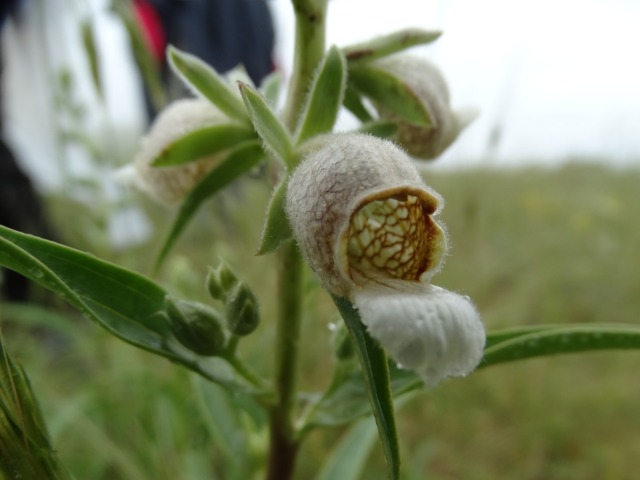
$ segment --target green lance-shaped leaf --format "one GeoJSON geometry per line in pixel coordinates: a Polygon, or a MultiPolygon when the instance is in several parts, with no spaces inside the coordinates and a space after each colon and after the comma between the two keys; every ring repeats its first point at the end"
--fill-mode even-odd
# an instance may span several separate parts
{"type": "Polygon", "coordinates": [[[255,129],[258,134],[264,142],[267,148],[283,161],[284,165],[291,169],[294,165],[295,156],[291,137],[288,131],[269,106],[266,100],[257,91],[247,84],[238,82],[241,94],[255,129]]]}
{"type": "Polygon", "coordinates": [[[164,242],[161,250],[156,261],[156,269],[160,266],[168,253],[201,204],[241,175],[255,166],[265,157],[259,141],[251,140],[243,143],[230,152],[228,157],[213,169],[194,187],[184,200],[168,235],[164,242]]]}
{"type": "Polygon", "coordinates": [[[221,124],[203,127],[193,131],[166,146],[159,155],[152,163],[153,166],[160,167],[174,166],[186,163],[221,152],[235,146],[244,141],[255,138],[255,133],[247,126],[235,124],[221,124]]]}
{"type": "Polygon", "coordinates": [[[334,46],[328,52],[321,63],[313,81],[309,95],[302,113],[296,136],[297,143],[300,143],[314,136],[331,131],[336,121],[343,99],[346,83],[347,68],[344,57],[338,48],[334,46]]]}
{"type": "Polygon", "coordinates": [[[640,328],[632,326],[584,325],[580,326],[549,327],[533,332],[507,338],[502,333],[502,340],[497,343],[492,342],[490,347],[485,350],[484,356],[479,368],[507,362],[529,358],[561,354],[616,349],[640,349],[640,328]]]}
{"type": "Polygon", "coordinates": [[[0,265],[12,269],[46,288],[50,289],[91,319],[114,335],[130,344],[165,357],[190,369],[213,381],[233,390],[259,394],[266,392],[254,379],[248,380],[228,362],[220,358],[205,358],[183,348],[173,335],[168,318],[163,313],[165,308],[164,299],[167,294],[163,289],[145,277],[77,250],[0,226],[0,265]]]}
{"type": "Polygon", "coordinates": [[[418,29],[405,29],[387,35],[378,37],[369,41],[345,47],[342,50],[349,64],[370,61],[390,55],[412,47],[431,43],[440,37],[443,32],[437,31],[430,31],[418,29]]]}
{"type": "Polygon", "coordinates": [[[360,95],[351,85],[347,85],[343,101],[346,108],[357,118],[364,123],[373,121],[374,118],[364,104],[360,95]]]}
{"type": "Polygon", "coordinates": [[[289,168],[293,167],[295,158],[291,136],[286,128],[270,107],[264,97],[246,83],[238,82],[241,94],[250,116],[254,127],[264,142],[267,149],[275,154],[289,168]]]}
{"type": "Polygon", "coordinates": [[[198,58],[190,54],[181,51],[170,45],[168,51],[168,56],[169,62],[175,73],[179,75],[186,85],[190,87],[217,106],[219,109],[231,118],[243,121],[247,121],[247,113],[241,101],[226,82],[214,69],[198,58]]]}
{"type": "Polygon", "coordinates": [[[60,480],[71,478],[58,462],[56,453],[51,444],[38,402],[25,371],[14,361],[6,350],[0,335],[0,477],[9,479],[18,478],[26,478],[60,480]]]}
{"type": "Polygon", "coordinates": [[[352,336],[360,361],[372,410],[378,429],[388,467],[388,475],[390,479],[396,480],[399,476],[400,457],[388,366],[386,355],[381,347],[370,336],[361,321],[358,312],[348,300],[334,296],[333,299],[352,336]]]}
{"type": "Polygon", "coordinates": [[[377,67],[373,64],[362,64],[350,68],[349,75],[349,83],[354,89],[363,94],[376,103],[395,113],[415,125],[428,127],[433,123],[428,110],[415,92],[401,79],[389,72],[377,67]]]}
{"type": "Polygon", "coordinates": [[[283,243],[292,238],[292,233],[285,211],[284,206],[286,198],[287,183],[285,178],[274,190],[267,209],[266,216],[259,245],[257,251],[257,255],[263,255],[274,251],[282,245],[283,243]]]}
{"type": "Polygon", "coordinates": [[[97,93],[102,100],[104,95],[100,72],[100,67],[95,40],[95,36],[91,21],[90,20],[86,20],[81,23],[81,33],[83,45],[89,65],[92,80],[97,93]]]}

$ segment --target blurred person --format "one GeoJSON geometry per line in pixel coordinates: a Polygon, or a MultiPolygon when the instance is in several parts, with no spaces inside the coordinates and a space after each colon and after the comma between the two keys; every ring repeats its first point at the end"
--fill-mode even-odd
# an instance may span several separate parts
{"type": "MultiPolygon", "coordinates": [[[[134,5],[141,25],[152,51],[157,53],[161,43],[170,44],[179,49],[195,55],[213,67],[220,73],[227,72],[242,63],[252,81],[257,85],[274,69],[272,55],[275,39],[273,23],[268,6],[264,0],[135,0],[134,5]],[[159,32],[152,15],[148,10],[148,4],[154,8],[163,30],[159,32]]],[[[165,62],[164,76],[166,82],[171,78],[165,62]]]]}
{"type": "MultiPolygon", "coordinates": [[[[51,231],[45,217],[40,199],[29,177],[21,167],[17,158],[3,137],[2,106],[2,96],[0,91],[0,225],[24,232],[46,237],[51,237],[51,231]]],[[[12,301],[27,301],[29,296],[29,280],[14,271],[5,269],[0,274],[0,298],[12,301]]],[[[16,17],[21,0],[2,0],[0,7],[0,33],[9,16],[16,17]]],[[[2,54],[0,50],[0,82],[2,79],[2,54]]]]}

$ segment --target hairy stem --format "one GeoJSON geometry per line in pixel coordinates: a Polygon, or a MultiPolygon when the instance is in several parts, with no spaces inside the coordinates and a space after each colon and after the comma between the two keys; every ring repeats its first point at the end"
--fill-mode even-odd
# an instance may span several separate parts
{"type": "MultiPolygon", "coordinates": [[[[270,411],[270,448],[267,472],[267,480],[292,480],[299,445],[294,424],[298,346],[302,313],[303,262],[297,247],[294,242],[287,242],[279,252],[278,293],[279,308],[276,338],[275,381],[277,404],[270,411]]],[[[296,38],[293,73],[284,114],[284,122],[290,130],[294,129],[315,70],[323,57],[325,48],[325,25],[327,6],[327,0],[292,0],[296,21],[296,38]]]]}

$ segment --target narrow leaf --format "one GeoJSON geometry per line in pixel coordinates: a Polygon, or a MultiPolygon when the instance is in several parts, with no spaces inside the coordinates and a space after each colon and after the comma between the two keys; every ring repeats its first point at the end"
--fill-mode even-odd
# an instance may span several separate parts
{"type": "Polygon", "coordinates": [[[195,130],[182,137],[165,147],[158,157],[152,163],[153,166],[160,167],[173,166],[182,164],[197,160],[203,157],[212,155],[237,145],[238,143],[255,138],[255,134],[251,129],[246,126],[234,124],[222,124],[220,125],[212,125],[195,130]]]}
{"type": "Polygon", "coordinates": [[[192,189],[183,202],[171,229],[156,260],[156,269],[163,262],[171,248],[202,203],[215,194],[241,175],[257,165],[265,156],[259,141],[254,140],[245,142],[232,151],[227,158],[214,168],[192,189]]]}
{"type": "Polygon", "coordinates": [[[332,480],[336,479],[345,480],[358,480],[361,475],[368,457],[373,446],[376,436],[376,424],[372,417],[362,420],[350,428],[346,435],[342,438],[340,442],[332,452],[331,455],[316,478],[316,480],[332,480]]]}
{"type": "Polygon", "coordinates": [[[284,179],[274,190],[272,197],[268,206],[264,225],[259,245],[257,251],[257,255],[263,255],[271,252],[275,250],[292,237],[292,233],[285,211],[284,206],[286,198],[287,183],[284,179]]]}
{"type": "Polygon", "coordinates": [[[337,118],[343,99],[346,83],[347,68],[345,59],[339,49],[334,46],[328,52],[321,63],[313,81],[310,93],[303,111],[297,134],[297,142],[300,143],[313,136],[331,131],[337,118]]]}
{"type": "Polygon", "coordinates": [[[343,101],[346,108],[363,123],[369,122],[373,121],[373,116],[365,106],[359,93],[351,86],[347,85],[343,101]]]}
{"type": "Polygon", "coordinates": [[[338,297],[332,297],[351,334],[359,357],[373,413],[378,429],[388,467],[388,477],[393,480],[398,479],[400,460],[397,434],[390,383],[389,369],[386,356],[382,348],[369,335],[361,321],[358,312],[348,300],[338,297]]]}
{"type": "Polygon", "coordinates": [[[265,99],[254,89],[247,84],[239,82],[240,91],[256,131],[265,143],[266,147],[281,159],[287,167],[292,167],[294,163],[294,152],[290,134],[269,106],[265,99]]]}
{"type": "Polygon", "coordinates": [[[179,363],[209,379],[233,390],[251,393],[265,393],[262,388],[245,379],[226,361],[220,358],[201,357],[181,347],[171,332],[168,318],[160,313],[164,310],[164,299],[167,293],[160,287],[145,277],[77,250],[0,226],[0,265],[12,269],[44,287],[50,289],[79,310],[85,316],[126,342],[179,363]]]}
{"type": "Polygon", "coordinates": [[[168,47],[168,58],[171,66],[175,73],[179,75],[186,85],[192,88],[198,93],[216,105],[219,109],[230,117],[243,121],[247,121],[247,113],[241,101],[222,77],[211,67],[195,56],[179,50],[172,46],[168,47]]]}
{"type": "Polygon", "coordinates": [[[350,64],[360,62],[364,62],[373,60],[410,48],[414,46],[427,44],[433,42],[441,36],[442,32],[438,31],[429,31],[418,29],[406,29],[376,38],[366,42],[350,46],[344,47],[342,50],[347,60],[350,64]]]}
{"type": "Polygon", "coordinates": [[[485,354],[480,367],[529,358],[561,354],[614,349],[640,349],[640,328],[631,326],[617,326],[586,325],[560,328],[552,327],[546,330],[518,336],[514,338],[497,343],[485,350],[485,354]]]}
{"type": "Polygon", "coordinates": [[[428,110],[413,90],[401,79],[389,72],[371,64],[365,64],[352,67],[349,73],[349,83],[356,90],[368,97],[375,103],[395,113],[409,122],[419,126],[429,126],[433,124],[428,110]]]}
{"type": "Polygon", "coordinates": [[[37,400],[25,371],[11,357],[4,347],[3,340],[0,335],[0,477],[5,478],[39,478],[55,480],[71,479],[68,473],[59,465],[55,451],[52,447],[44,420],[37,400]]]}

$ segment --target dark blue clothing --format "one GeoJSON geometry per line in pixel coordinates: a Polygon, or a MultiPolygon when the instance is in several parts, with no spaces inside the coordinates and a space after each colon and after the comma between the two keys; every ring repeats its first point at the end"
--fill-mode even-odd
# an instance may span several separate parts
{"type": "Polygon", "coordinates": [[[243,64],[252,80],[257,84],[273,70],[272,53],[275,35],[269,8],[263,0],[151,0],[151,4],[156,8],[164,28],[168,43],[195,55],[215,68],[218,72],[223,73],[233,68],[239,64],[243,64]]]}

